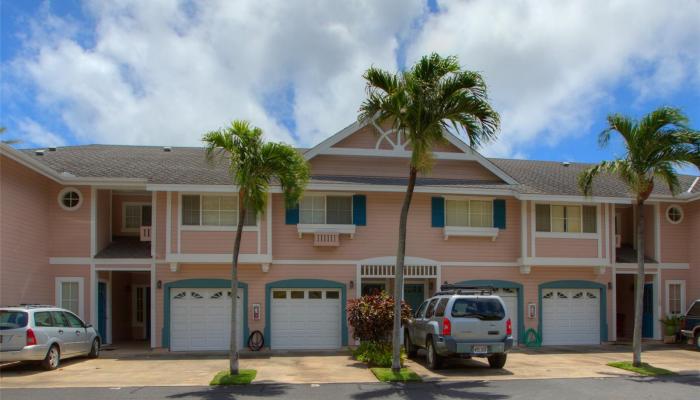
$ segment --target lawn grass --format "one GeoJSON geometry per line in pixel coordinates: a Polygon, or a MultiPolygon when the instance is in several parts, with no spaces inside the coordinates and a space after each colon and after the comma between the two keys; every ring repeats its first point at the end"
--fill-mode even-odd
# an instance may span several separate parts
{"type": "Polygon", "coordinates": [[[212,380],[209,385],[244,385],[249,384],[256,378],[257,371],[252,369],[240,369],[238,375],[230,375],[229,371],[227,370],[219,372],[212,380]]]}
{"type": "Polygon", "coordinates": [[[379,381],[386,382],[420,382],[423,380],[419,375],[407,368],[402,368],[399,373],[393,372],[391,368],[385,368],[375,367],[370,369],[375,376],[379,381]]]}
{"type": "Polygon", "coordinates": [[[633,363],[628,361],[621,361],[617,362],[611,362],[606,365],[630,371],[646,376],[654,376],[671,375],[675,375],[675,373],[671,371],[662,368],[654,367],[646,363],[642,363],[642,366],[638,367],[633,366],[633,363]]]}

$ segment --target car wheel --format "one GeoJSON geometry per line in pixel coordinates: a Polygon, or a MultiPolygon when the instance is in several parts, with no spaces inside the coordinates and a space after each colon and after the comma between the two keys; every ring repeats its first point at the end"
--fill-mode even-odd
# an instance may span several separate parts
{"type": "Polygon", "coordinates": [[[59,366],[60,362],[60,351],[57,345],[52,345],[47,353],[45,358],[41,364],[43,369],[48,370],[55,370],[59,366]]]}
{"type": "Polygon", "coordinates": [[[502,369],[504,366],[506,362],[507,358],[507,354],[505,353],[499,353],[488,357],[488,361],[490,368],[497,369],[502,369]]]}
{"type": "Polygon", "coordinates": [[[427,348],[426,346],[427,354],[427,367],[432,370],[435,370],[440,368],[442,364],[442,357],[438,354],[436,350],[432,339],[427,340],[427,348]]]}
{"type": "Polygon", "coordinates": [[[417,348],[413,344],[410,339],[408,331],[406,331],[404,335],[404,345],[406,353],[408,358],[412,358],[416,356],[417,352],[417,348]]]}
{"type": "Polygon", "coordinates": [[[700,350],[700,335],[699,335],[695,337],[695,341],[696,349],[699,350],[700,350]]]}
{"type": "Polygon", "coordinates": [[[99,356],[100,348],[100,344],[99,339],[94,339],[92,343],[91,349],[87,356],[90,358],[98,358],[99,356]]]}

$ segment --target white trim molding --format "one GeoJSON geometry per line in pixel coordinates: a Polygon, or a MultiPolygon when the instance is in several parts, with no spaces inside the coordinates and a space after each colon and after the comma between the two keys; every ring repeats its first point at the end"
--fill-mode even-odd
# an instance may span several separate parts
{"type": "Polygon", "coordinates": [[[570,266],[593,267],[597,268],[611,266],[606,258],[566,258],[544,257],[531,257],[524,259],[520,259],[519,263],[523,265],[538,266],[570,266]]]}
{"type": "Polygon", "coordinates": [[[680,285],[680,310],[678,314],[684,314],[686,311],[686,280],[665,280],[665,314],[666,316],[671,315],[670,310],[670,303],[669,290],[671,285],[680,285]]]}
{"type": "Polygon", "coordinates": [[[450,236],[473,237],[487,237],[491,239],[491,241],[495,241],[499,233],[499,229],[492,227],[478,227],[456,226],[443,226],[443,236],[446,241],[450,236]]]}
{"type": "Polygon", "coordinates": [[[78,314],[81,319],[85,320],[85,308],[84,289],[85,281],[84,277],[55,277],[55,302],[57,307],[62,307],[62,299],[63,295],[62,290],[62,283],[78,283],[78,314]]]}
{"type": "Polygon", "coordinates": [[[356,225],[352,224],[297,224],[297,230],[299,238],[303,238],[302,237],[304,233],[314,233],[329,232],[341,234],[346,234],[350,235],[351,240],[353,238],[356,230],[356,225]]]}
{"type": "MultiPolygon", "coordinates": [[[[220,254],[175,254],[171,253],[166,256],[165,262],[172,263],[223,263],[230,264],[232,255],[224,253],[220,254]]],[[[270,256],[261,254],[240,254],[239,259],[239,263],[244,264],[251,264],[272,263],[272,260],[270,256]]]]}

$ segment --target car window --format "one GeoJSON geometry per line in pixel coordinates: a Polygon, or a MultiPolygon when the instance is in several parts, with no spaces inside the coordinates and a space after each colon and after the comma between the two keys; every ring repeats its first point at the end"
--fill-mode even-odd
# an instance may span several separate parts
{"type": "Polygon", "coordinates": [[[434,314],[434,307],[438,300],[439,299],[435,299],[431,300],[427,307],[426,314],[426,318],[431,318],[434,314]]]}
{"type": "Polygon", "coordinates": [[[50,312],[36,312],[34,315],[34,325],[37,327],[49,327],[53,326],[53,323],[50,312]]]}
{"type": "Polygon", "coordinates": [[[695,302],[692,307],[688,310],[687,316],[700,317],[700,302],[695,302]]]}
{"type": "Polygon", "coordinates": [[[426,301],[421,304],[421,305],[417,310],[414,315],[415,318],[420,318],[422,317],[425,310],[426,306],[428,303],[428,301],[426,301]]]}
{"type": "Polygon", "coordinates": [[[28,321],[28,317],[26,312],[9,310],[0,310],[0,330],[4,330],[21,328],[26,326],[28,321]]]}
{"type": "Polygon", "coordinates": [[[69,323],[70,327],[76,328],[80,328],[84,327],[82,322],[78,317],[73,314],[69,312],[65,312],[62,314],[64,314],[69,323]]]}
{"type": "Polygon", "coordinates": [[[460,318],[477,318],[483,320],[502,320],[505,316],[505,311],[500,301],[496,299],[474,298],[459,298],[454,301],[451,313],[452,317],[460,318]]]}
{"type": "Polygon", "coordinates": [[[443,317],[444,316],[447,305],[449,298],[442,298],[438,303],[435,310],[435,316],[439,317],[443,317]]]}
{"type": "Polygon", "coordinates": [[[56,327],[68,327],[70,326],[67,320],[62,312],[58,311],[52,311],[51,314],[53,322],[53,326],[56,327]]]}

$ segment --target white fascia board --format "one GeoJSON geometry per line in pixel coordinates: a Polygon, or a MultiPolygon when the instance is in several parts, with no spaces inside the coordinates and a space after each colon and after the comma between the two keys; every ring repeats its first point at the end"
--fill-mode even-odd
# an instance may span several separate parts
{"type": "Polygon", "coordinates": [[[331,148],[335,144],[366,125],[366,123],[361,123],[358,121],[356,121],[341,130],[305,152],[304,157],[307,161],[331,148]]]}
{"type": "Polygon", "coordinates": [[[520,264],[537,267],[542,266],[550,266],[554,267],[559,266],[579,266],[584,267],[588,266],[593,267],[610,266],[609,261],[605,258],[565,258],[543,257],[529,257],[524,259],[519,259],[520,264]]]}
{"type": "Polygon", "coordinates": [[[583,204],[596,204],[601,203],[624,204],[632,204],[632,198],[616,197],[592,197],[568,195],[558,195],[536,194],[515,194],[515,197],[521,200],[527,200],[549,202],[565,202],[583,204]]]}
{"type": "MultiPolygon", "coordinates": [[[[174,254],[172,253],[167,255],[165,262],[190,263],[223,263],[230,264],[232,259],[232,254],[174,254]]],[[[242,264],[248,264],[271,263],[272,257],[266,254],[241,254],[238,261],[242,264]]]]}
{"type": "Polygon", "coordinates": [[[38,173],[56,181],[61,182],[61,177],[56,171],[37,160],[34,159],[29,155],[5,144],[0,144],[0,154],[29,168],[38,173]]]}

